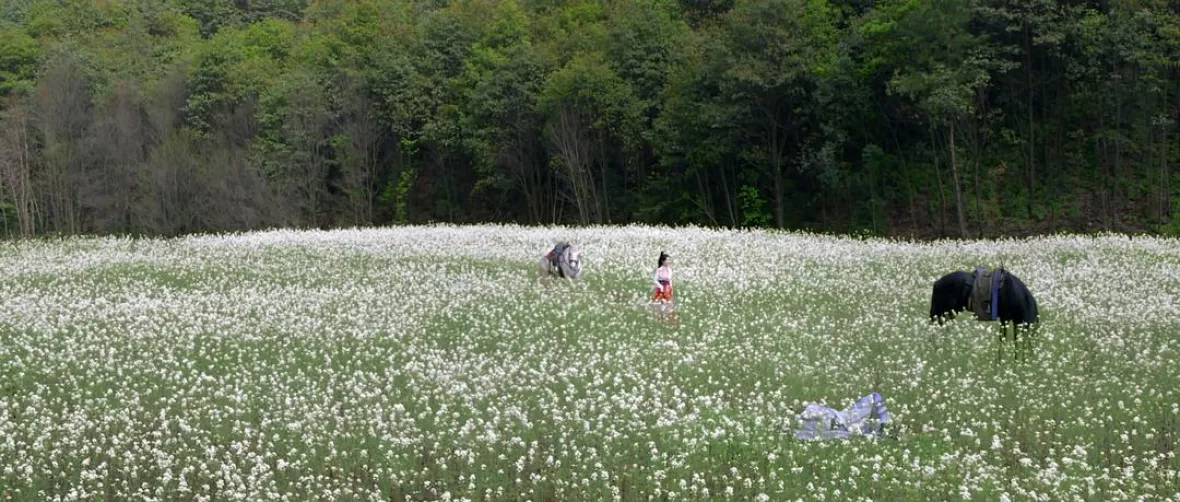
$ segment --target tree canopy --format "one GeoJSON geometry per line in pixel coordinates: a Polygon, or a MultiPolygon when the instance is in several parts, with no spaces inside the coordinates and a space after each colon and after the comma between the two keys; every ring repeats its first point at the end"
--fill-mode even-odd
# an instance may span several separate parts
{"type": "Polygon", "coordinates": [[[1172,205],[1172,167],[1180,158],[1180,14],[1165,0],[1102,2],[1050,0],[692,0],[257,0],[21,0],[0,6],[0,234],[11,236],[63,233],[121,233],[161,235],[288,226],[321,228],[439,221],[595,224],[628,222],[773,227],[924,237],[959,237],[1098,230],[1180,233],[1180,211],[1172,205]]]}

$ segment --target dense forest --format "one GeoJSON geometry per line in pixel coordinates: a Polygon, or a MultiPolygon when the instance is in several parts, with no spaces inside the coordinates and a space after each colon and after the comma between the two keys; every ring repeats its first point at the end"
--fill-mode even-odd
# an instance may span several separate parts
{"type": "Polygon", "coordinates": [[[1180,208],[1173,207],[1173,166],[1180,161],[1180,4],[1170,0],[0,0],[0,231],[9,236],[87,233],[162,235],[275,227],[333,227],[440,221],[599,224],[636,222],[787,228],[923,237],[991,236],[1066,231],[1180,232],[1180,208]]]}

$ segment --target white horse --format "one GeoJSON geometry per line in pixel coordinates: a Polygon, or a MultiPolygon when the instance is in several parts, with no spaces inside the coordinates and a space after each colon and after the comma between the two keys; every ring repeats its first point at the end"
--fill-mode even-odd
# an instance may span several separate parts
{"type": "Polygon", "coordinates": [[[580,254],[578,250],[574,245],[566,243],[559,243],[551,250],[541,257],[537,264],[538,281],[545,285],[551,277],[565,278],[569,281],[577,280],[580,276],[581,271],[580,254]]]}

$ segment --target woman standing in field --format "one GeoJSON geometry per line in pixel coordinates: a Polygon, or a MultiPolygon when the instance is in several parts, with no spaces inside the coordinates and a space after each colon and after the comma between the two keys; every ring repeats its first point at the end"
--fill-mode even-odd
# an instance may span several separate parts
{"type": "Polygon", "coordinates": [[[658,264],[653,277],[653,302],[663,302],[668,303],[672,302],[672,292],[670,262],[670,256],[662,251],[659,256],[658,260],[658,264]]]}
{"type": "Polygon", "coordinates": [[[671,257],[661,250],[653,277],[653,292],[652,305],[656,312],[657,319],[669,322],[673,324],[677,322],[674,309],[673,298],[673,290],[671,282],[671,257]]]}

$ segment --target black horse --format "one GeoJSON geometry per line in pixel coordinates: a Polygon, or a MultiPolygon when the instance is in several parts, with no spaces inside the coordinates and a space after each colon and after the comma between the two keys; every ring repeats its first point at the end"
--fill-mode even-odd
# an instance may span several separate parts
{"type": "Polygon", "coordinates": [[[953,319],[957,313],[968,308],[974,280],[974,274],[964,271],[956,271],[948,274],[939,279],[934,283],[930,311],[930,320],[943,324],[946,319],[953,319]]]}
{"type": "Polygon", "coordinates": [[[942,324],[945,319],[953,318],[958,311],[971,310],[976,314],[976,318],[985,321],[1000,320],[1000,351],[1007,336],[1007,326],[1011,324],[1016,359],[1020,357],[1021,342],[1020,331],[1025,331],[1024,340],[1026,347],[1031,343],[1031,338],[1039,322],[1039,313],[1036,300],[1022,280],[1001,267],[989,273],[986,269],[978,268],[973,272],[955,271],[937,280],[934,284],[931,302],[930,319],[942,324]],[[984,288],[975,296],[977,284],[984,288]],[[981,282],[980,274],[985,274],[981,282]]]}

